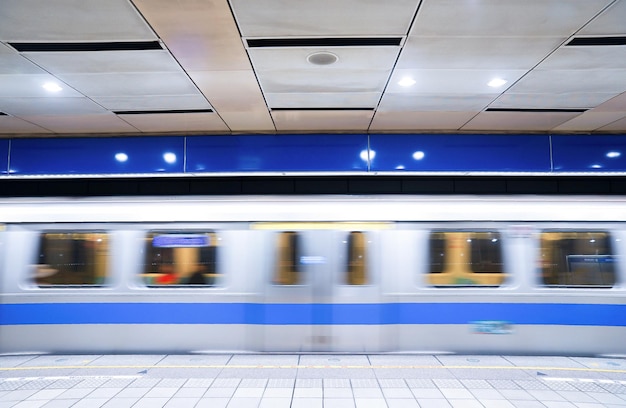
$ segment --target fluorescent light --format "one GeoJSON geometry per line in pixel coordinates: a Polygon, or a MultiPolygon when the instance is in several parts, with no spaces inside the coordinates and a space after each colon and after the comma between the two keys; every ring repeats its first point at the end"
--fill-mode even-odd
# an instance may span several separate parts
{"type": "Polygon", "coordinates": [[[415,84],[416,82],[413,78],[409,77],[403,77],[399,82],[398,80],[398,85],[402,86],[403,87],[409,87],[415,84]]]}
{"type": "Polygon", "coordinates": [[[621,156],[621,152],[615,151],[611,151],[606,154],[607,159],[608,158],[617,158],[621,156]]]}
{"type": "Polygon", "coordinates": [[[47,82],[42,85],[42,87],[45,89],[50,92],[58,92],[62,90],[63,88],[56,83],[54,82],[47,82]]]}
{"type": "Polygon", "coordinates": [[[486,84],[489,86],[495,88],[500,87],[507,83],[507,81],[501,78],[495,78],[493,79],[486,84]]]}

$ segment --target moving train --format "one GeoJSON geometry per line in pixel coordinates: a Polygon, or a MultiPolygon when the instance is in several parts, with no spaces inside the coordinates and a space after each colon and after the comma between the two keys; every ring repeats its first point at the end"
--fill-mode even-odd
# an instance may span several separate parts
{"type": "Polygon", "coordinates": [[[623,260],[626,252],[626,197],[474,196],[217,196],[213,197],[156,197],[7,199],[0,201],[0,353],[211,353],[215,352],[434,353],[600,355],[626,354],[626,271],[623,260]]]}

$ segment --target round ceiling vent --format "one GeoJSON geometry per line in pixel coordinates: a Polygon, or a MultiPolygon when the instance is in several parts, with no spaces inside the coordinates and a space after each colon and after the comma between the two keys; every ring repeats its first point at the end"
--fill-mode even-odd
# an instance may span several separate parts
{"type": "Polygon", "coordinates": [[[314,65],[329,65],[333,64],[339,60],[338,56],[330,52],[317,52],[309,55],[307,58],[308,62],[314,65]]]}

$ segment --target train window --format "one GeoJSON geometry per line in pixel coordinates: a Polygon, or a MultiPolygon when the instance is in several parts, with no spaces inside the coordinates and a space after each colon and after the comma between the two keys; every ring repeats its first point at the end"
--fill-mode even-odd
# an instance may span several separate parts
{"type": "Polygon", "coordinates": [[[145,240],[145,259],[142,274],[143,283],[152,287],[183,286],[204,287],[217,285],[221,275],[217,267],[217,256],[218,240],[216,232],[185,232],[160,231],[149,233],[145,240]]]}
{"type": "Polygon", "coordinates": [[[345,276],[345,284],[350,285],[364,285],[368,284],[366,250],[366,235],[362,232],[354,231],[349,233],[347,243],[348,248],[347,261],[347,266],[345,276]]]}
{"type": "Polygon", "coordinates": [[[273,283],[277,285],[298,285],[303,283],[300,264],[300,238],[297,232],[288,231],[278,233],[278,244],[277,261],[275,267],[275,271],[273,279],[273,283]]]}
{"type": "Polygon", "coordinates": [[[101,232],[43,232],[39,238],[38,257],[34,281],[40,287],[102,286],[107,279],[109,250],[108,246],[108,234],[101,232]]]}
{"type": "Polygon", "coordinates": [[[435,286],[501,286],[506,276],[503,270],[502,254],[500,233],[492,231],[432,231],[429,240],[429,269],[427,279],[428,283],[435,286]]]}
{"type": "Polygon", "coordinates": [[[612,287],[615,283],[615,266],[616,258],[613,254],[610,233],[600,231],[546,231],[541,233],[540,244],[540,266],[542,283],[547,286],[584,287],[612,287]]]}

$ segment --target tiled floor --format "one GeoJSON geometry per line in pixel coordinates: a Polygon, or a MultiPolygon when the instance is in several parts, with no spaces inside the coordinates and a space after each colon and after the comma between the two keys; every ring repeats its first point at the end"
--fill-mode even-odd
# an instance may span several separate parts
{"type": "Polygon", "coordinates": [[[0,356],[0,407],[35,408],[74,408],[111,407],[155,408],[159,407],[188,408],[343,408],[476,407],[495,408],[518,407],[577,408],[626,407],[626,359],[551,357],[428,355],[314,355],[49,355],[0,356]]]}

